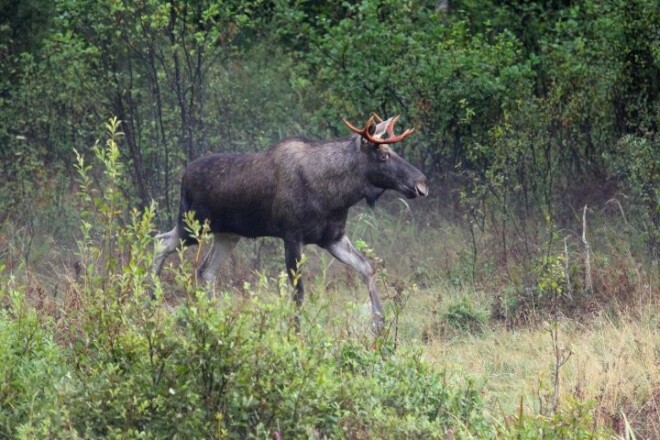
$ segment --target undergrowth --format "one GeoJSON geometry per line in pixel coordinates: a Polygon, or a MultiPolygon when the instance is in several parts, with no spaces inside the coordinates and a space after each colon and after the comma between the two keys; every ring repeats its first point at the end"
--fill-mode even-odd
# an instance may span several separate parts
{"type": "MultiPolygon", "coordinates": [[[[154,206],[143,211],[129,210],[121,196],[122,167],[118,152],[118,121],[109,122],[107,144],[94,148],[101,176],[98,186],[89,176],[94,167],[78,154],[76,168],[79,174],[81,226],[77,246],[78,270],[70,276],[66,295],[47,298],[48,306],[36,304],[21,282],[22,270],[2,270],[0,330],[0,381],[0,438],[357,438],[370,437],[407,438],[441,438],[448,432],[485,437],[495,432],[481,410],[480,393],[469,383],[455,383],[423,361],[420,348],[394,350],[388,340],[375,345],[351,338],[337,339],[312,320],[303,318],[303,333],[294,332],[294,308],[287,296],[253,294],[237,301],[228,295],[209,300],[208,287],[199,283],[183,252],[172,279],[164,283],[152,277],[154,206]],[[165,301],[167,290],[176,289],[180,299],[173,305],[165,301]]],[[[189,225],[198,235],[200,250],[208,243],[199,225],[189,225]]]]}

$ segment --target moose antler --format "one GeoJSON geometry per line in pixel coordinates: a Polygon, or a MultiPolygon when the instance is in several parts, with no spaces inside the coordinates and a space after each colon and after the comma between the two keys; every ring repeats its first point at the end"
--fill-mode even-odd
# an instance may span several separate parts
{"type": "Polygon", "coordinates": [[[381,144],[390,144],[402,141],[407,137],[414,132],[414,128],[407,129],[401,135],[394,135],[394,126],[399,118],[399,116],[393,117],[387,121],[386,130],[389,138],[381,139],[374,136],[368,132],[376,118],[382,122],[382,120],[375,112],[369,119],[363,129],[358,129],[345,119],[342,120],[350,130],[361,136],[365,139],[374,144],[380,145],[381,144]]]}

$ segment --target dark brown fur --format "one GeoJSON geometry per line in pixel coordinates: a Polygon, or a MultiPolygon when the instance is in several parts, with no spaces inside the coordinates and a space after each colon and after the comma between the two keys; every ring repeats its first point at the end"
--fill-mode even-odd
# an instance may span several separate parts
{"type": "Polygon", "coordinates": [[[386,146],[375,148],[369,145],[361,145],[357,136],[349,139],[322,143],[299,138],[287,138],[266,152],[250,154],[223,153],[203,157],[190,164],[183,177],[179,222],[186,211],[194,211],[200,222],[209,218],[212,232],[225,232],[247,237],[273,236],[322,246],[343,236],[348,209],[364,198],[372,203],[386,189],[397,189],[410,197],[415,197],[415,183],[425,177],[386,146]],[[381,150],[387,150],[390,155],[389,166],[384,166],[376,157],[381,150]],[[377,169],[382,167],[386,172],[377,169]]]}

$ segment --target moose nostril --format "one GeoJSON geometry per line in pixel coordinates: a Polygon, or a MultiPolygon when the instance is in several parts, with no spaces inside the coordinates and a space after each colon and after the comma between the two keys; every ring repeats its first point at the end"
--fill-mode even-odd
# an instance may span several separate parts
{"type": "Polygon", "coordinates": [[[416,187],[415,187],[417,192],[419,196],[423,197],[428,195],[428,184],[427,186],[426,182],[419,182],[421,183],[417,183],[416,187]]]}

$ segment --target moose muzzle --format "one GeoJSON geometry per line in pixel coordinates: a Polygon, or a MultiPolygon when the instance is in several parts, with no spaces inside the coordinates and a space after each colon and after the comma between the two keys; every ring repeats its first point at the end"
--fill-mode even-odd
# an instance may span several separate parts
{"type": "Polygon", "coordinates": [[[417,182],[415,186],[416,196],[417,197],[424,197],[428,195],[429,190],[426,178],[424,178],[424,179],[417,182]]]}

